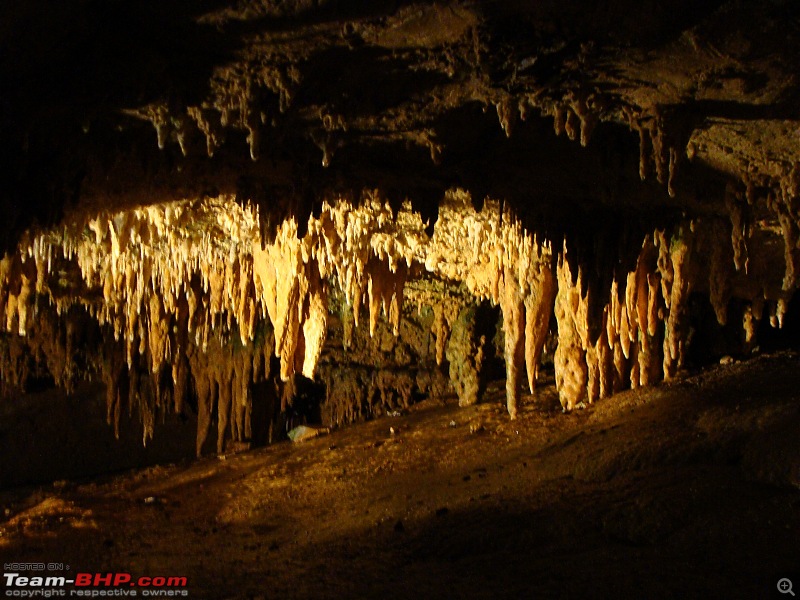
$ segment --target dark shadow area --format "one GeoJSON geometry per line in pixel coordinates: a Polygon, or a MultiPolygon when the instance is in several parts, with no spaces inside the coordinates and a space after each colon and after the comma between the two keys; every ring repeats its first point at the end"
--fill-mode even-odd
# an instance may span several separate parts
{"type": "Polygon", "coordinates": [[[789,302],[787,313],[783,316],[783,327],[775,327],[771,325],[768,310],[769,306],[765,307],[764,315],[757,329],[757,342],[762,352],[772,352],[786,350],[800,350],[800,300],[795,294],[789,302]]]}
{"type": "Polygon", "coordinates": [[[105,387],[97,384],[79,384],[72,395],[67,396],[63,390],[54,388],[21,395],[3,402],[0,421],[0,455],[6,458],[0,462],[0,489],[22,485],[68,479],[76,479],[151,465],[168,463],[193,458],[196,423],[194,416],[167,415],[163,422],[158,421],[156,435],[144,447],[142,425],[126,414],[120,421],[120,439],[115,439],[113,426],[106,423],[105,387]]]}
{"type": "Polygon", "coordinates": [[[727,3],[723,0],[699,3],[689,0],[667,3],[656,0],[620,0],[613,2],[575,2],[567,4],[554,0],[532,3],[521,0],[487,0],[479,3],[491,24],[492,35],[509,44],[516,44],[520,37],[546,34],[549,30],[559,30],[586,37],[598,43],[617,43],[625,45],[640,45],[646,48],[654,48],[675,38],[685,30],[701,23],[727,3]]]}
{"type": "Polygon", "coordinates": [[[265,446],[277,438],[276,424],[280,414],[280,400],[277,395],[276,386],[273,381],[265,381],[251,385],[251,396],[252,400],[251,417],[252,445],[256,447],[265,446]]]}
{"type": "Polygon", "coordinates": [[[390,50],[367,46],[355,49],[336,47],[318,52],[300,66],[305,82],[295,100],[301,106],[329,104],[331,114],[342,114],[348,121],[362,115],[380,114],[402,104],[415,97],[423,97],[437,86],[449,81],[444,74],[425,70],[409,70],[409,58],[395,56],[390,50]]]}
{"type": "Polygon", "coordinates": [[[195,19],[206,11],[225,4],[220,0],[161,2],[150,0],[70,0],[58,3],[34,1],[4,5],[0,22],[0,134],[4,141],[0,150],[0,161],[4,166],[0,180],[0,203],[5,219],[0,242],[6,248],[16,243],[17,235],[34,221],[49,223],[56,221],[65,207],[77,201],[90,156],[103,156],[112,142],[119,110],[161,99],[184,103],[198,101],[205,93],[213,67],[226,63],[239,45],[239,40],[197,23],[195,19]]]}
{"type": "Polygon", "coordinates": [[[744,334],[742,326],[744,303],[736,298],[732,298],[728,305],[727,321],[725,325],[720,325],[715,312],[709,300],[707,295],[695,293],[690,296],[688,309],[689,317],[688,339],[686,360],[690,368],[697,369],[716,363],[725,356],[739,358],[747,356],[748,352],[744,342],[744,334]]]}
{"type": "Polygon", "coordinates": [[[320,383],[314,381],[296,372],[294,379],[291,396],[286,398],[285,419],[286,433],[298,425],[315,424],[322,424],[321,405],[325,399],[325,387],[320,383]]]}

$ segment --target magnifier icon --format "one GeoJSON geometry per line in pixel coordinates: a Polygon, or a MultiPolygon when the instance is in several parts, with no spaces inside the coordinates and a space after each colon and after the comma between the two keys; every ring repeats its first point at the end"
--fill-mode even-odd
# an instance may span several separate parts
{"type": "Polygon", "coordinates": [[[778,590],[781,594],[789,594],[794,597],[795,595],[792,589],[793,585],[791,580],[787,578],[782,578],[777,582],[777,586],[778,590]]]}

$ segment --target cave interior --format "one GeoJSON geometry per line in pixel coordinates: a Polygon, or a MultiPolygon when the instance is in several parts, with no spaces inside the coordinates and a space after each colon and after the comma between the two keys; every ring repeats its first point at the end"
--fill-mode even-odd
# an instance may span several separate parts
{"type": "MultiPolygon", "coordinates": [[[[533,406],[565,424],[626,403],[626,395],[676,386],[707,371],[779,357],[780,366],[762,386],[782,398],[796,428],[798,403],[778,381],[796,367],[793,353],[800,340],[800,126],[800,8],[789,0],[537,2],[474,0],[62,0],[29,0],[0,8],[0,245],[0,444],[3,450],[0,489],[195,457],[226,456],[279,443],[300,425],[316,435],[373,426],[423,407],[453,405],[455,412],[490,410],[500,428],[524,427],[533,406]]],[[[763,453],[785,468],[767,478],[780,495],[800,487],[797,428],[763,453]]],[[[796,515],[785,526],[798,542],[796,515]]]]}

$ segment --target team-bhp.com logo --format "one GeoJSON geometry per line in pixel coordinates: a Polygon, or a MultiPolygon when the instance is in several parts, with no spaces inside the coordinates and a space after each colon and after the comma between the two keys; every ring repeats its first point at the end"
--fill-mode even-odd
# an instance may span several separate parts
{"type": "Polygon", "coordinates": [[[76,573],[74,577],[54,576],[33,576],[16,573],[3,573],[6,587],[5,596],[22,598],[79,597],[188,597],[187,577],[161,576],[150,577],[146,576],[134,578],[130,573],[121,572],[117,573],[76,573]]]}

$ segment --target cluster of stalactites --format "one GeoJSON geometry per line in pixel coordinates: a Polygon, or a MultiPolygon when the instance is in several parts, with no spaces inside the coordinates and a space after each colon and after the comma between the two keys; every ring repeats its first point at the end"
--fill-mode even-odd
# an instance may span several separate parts
{"type": "MultiPolygon", "coordinates": [[[[547,102],[534,95],[518,97],[506,95],[494,102],[499,122],[507,137],[511,136],[518,118],[525,120],[531,108],[538,107],[542,115],[552,117],[555,135],[560,136],[564,134],[572,141],[579,141],[582,146],[587,147],[599,122],[604,118],[611,118],[610,100],[597,90],[572,90],[562,98],[547,102]]],[[[676,177],[679,166],[684,157],[693,158],[694,148],[688,144],[691,131],[682,126],[679,120],[670,118],[660,106],[641,108],[623,105],[623,117],[632,131],[638,134],[640,150],[639,163],[639,176],[644,181],[654,172],[659,183],[666,186],[669,196],[674,197],[676,193],[676,177]]]]}
{"type": "MultiPolygon", "coordinates": [[[[750,266],[751,258],[747,251],[748,241],[757,234],[753,216],[764,205],[777,221],[777,229],[782,237],[784,253],[784,270],[776,313],[770,319],[777,319],[780,325],[788,308],[788,303],[800,280],[800,191],[800,165],[774,162],[767,162],[766,172],[753,172],[745,175],[739,185],[730,184],[726,191],[726,204],[731,215],[732,239],[738,260],[737,269],[743,265],[746,271],[750,266]]],[[[763,220],[758,227],[763,228],[763,220]]]]}
{"type": "MultiPolygon", "coordinates": [[[[527,361],[531,388],[546,332],[554,291],[549,244],[541,244],[524,231],[510,213],[502,214],[496,202],[477,213],[465,192],[453,192],[445,200],[433,238],[427,236],[421,217],[406,204],[397,214],[375,193],[368,193],[359,206],[343,200],[325,205],[319,217],[309,219],[306,236],[299,240],[293,218],[280,225],[273,243],[262,245],[256,212],[227,198],[177,202],[100,215],[66,224],[63,228],[36,235],[0,263],[5,329],[24,336],[37,302],[49,301],[60,315],[72,305],[81,305],[101,325],[107,325],[125,349],[125,362],[129,370],[143,361],[154,376],[167,366],[180,364],[190,342],[204,353],[213,338],[237,335],[244,346],[252,342],[258,319],[268,319],[274,332],[274,352],[280,359],[280,377],[287,382],[297,371],[312,379],[327,334],[328,286],[339,286],[352,307],[355,324],[359,323],[362,305],[367,304],[370,334],[383,314],[398,334],[407,280],[425,271],[438,278],[464,283],[473,296],[489,299],[515,318],[507,319],[509,370],[521,374],[521,363],[527,361]],[[73,264],[80,276],[62,290],[52,276],[57,264],[73,264]]],[[[437,355],[441,362],[450,326],[458,314],[435,305],[437,355]]],[[[175,390],[183,374],[174,366],[175,390]]],[[[116,397],[108,405],[118,406],[116,397]]]]}
{"type": "Polygon", "coordinates": [[[684,270],[690,245],[684,238],[677,238],[670,245],[661,232],[645,239],[634,270],[621,280],[615,279],[604,297],[592,298],[592,289],[585,285],[583,272],[572,273],[566,243],[558,259],[557,276],[558,291],[555,302],[559,341],[554,358],[557,385],[562,405],[566,411],[609,395],[629,386],[634,388],[653,384],[663,377],[671,377],[683,365],[685,358],[686,307],[690,286],[684,270]],[[591,321],[595,302],[602,305],[602,322],[596,328],[591,321]]]}
{"type": "Polygon", "coordinates": [[[258,160],[261,152],[262,139],[268,137],[275,120],[291,106],[293,89],[301,76],[295,67],[285,69],[264,67],[260,73],[233,73],[220,70],[212,79],[212,86],[216,92],[214,101],[208,100],[199,105],[182,108],[171,107],[165,102],[154,103],[135,109],[128,109],[123,111],[130,116],[150,122],[155,127],[157,147],[162,150],[170,144],[177,144],[184,156],[197,153],[194,149],[198,140],[203,139],[205,151],[210,158],[226,142],[226,130],[234,129],[246,132],[246,139],[252,160],[258,160]],[[265,108],[269,103],[264,101],[271,96],[276,97],[279,112],[270,112],[265,108]]]}
{"type": "MultiPolygon", "coordinates": [[[[427,236],[425,222],[406,204],[396,213],[372,191],[357,205],[343,199],[324,204],[319,217],[309,217],[307,233],[300,239],[294,218],[281,224],[272,243],[262,245],[257,211],[226,197],[173,203],[99,215],[24,239],[17,253],[0,260],[0,323],[7,332],[25,336],[42,302],[49,302],[60,315],[77,304],[110,332],[123,351],[107,373],[110,420],[117,422],[120,403],[120,378],[142,368],[156,381],[149,400],[142,400],[140,381],[129,381],[129,406],[138,403],[147,434],[151,434],[164,372],[171,374],[170,399],[180,411],[191,375],[202,411],[217,405],[238,436],[245,436],[246,388],[270,354],[253,348],[259,323],[269,321],[274,337],[267,342],[280,360],[280,379],[290,381],[296,372],[313,379],[326,336],[330,287],[338,286],[352,308],[355,327],[366,303],[371,335],[379,318],[386,318],[397,335],[404,305],[432,304],[437,362],[442,363],[450,334],[463,305],[444,298],[423,298],[405,283],[420,277],[459,283],[475,298],[500,306],[503,315],[508,409],[513,418],[517,413],[524,368],[532,392],[554,311],[560,340],[554,357],[558,388],[565,411],[628,386],[648,385],[677,374],[686,360],[688,296],[695,290],[708,293],[720,324],[726,321],[732,271],[743,263],[743,249],[724,243],[731,230],[712,221],[696,228],[689,222],[668,233],[657,231],[645,238],[634,270],[614,280],[609,290],[587,284],[585,272],[571,260],[567,241],[560,249],[526,231],[510,211],[489,200],[476,212],[466,192],[452,191],[443,198],[433,236],[427,236]],[[234,340],[250,358],[227,357],[222,363],[241,366],[219,369],[218,363],[197,357],[210,355],[209,345],[234,340]]],[[[755,329],[768,300],[779,325],[787,291],[752,284],[743,296],[750,301],[743,324],[749,343],[754,343],[755,329]]],[[[202,417],[200,431],[206,431],[210,418],[202,417]]],[[[206,437],[198,433],[198,449],[206,437]]]]}
{"type": "Polygon", "coordinates": [[[770,311],[770,322],[773,327],[781,327],[787,295],[764,269],[741,278],[734,273],[734,248],[727,244],[730,233],[720,220],[685,222],[668,233],[659,230],[645,237],[634,269],[623,276],[614,279],[609,290],[599,290],[587,284],[585,271],[571,267],[566,243],[558,258],[555,312],[558,325],[558,345],[554,359],[557,385],[562,405],[567,410],[612,394],[627,387],[647,386],[675,376],[685,367],[689,337],[689,300],[694,291],[708,296],[719,326],[727,324],[729,302],[737,285],[736,293],[745,304],[742,315],[743,350],[752,349],[755,344],[755,332],[767,304],[770,311]],[[592,315],[602,314],[601,323],[593,323],[592,315]]]}

